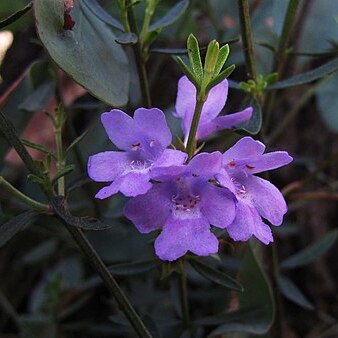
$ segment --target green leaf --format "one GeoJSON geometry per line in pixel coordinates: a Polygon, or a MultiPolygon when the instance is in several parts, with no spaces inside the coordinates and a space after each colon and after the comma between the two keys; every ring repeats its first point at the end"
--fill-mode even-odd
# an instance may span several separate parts
{"type": "Polygon", "coordinates": [[[196,259],[190,259],[189,262],[194,269],[201,275],[205,278],[215,283],[225,287],[232,290],[239,291],[243,292],[243,287],[234,279],[223,272],[215,269],[207,265],[196,259]]]}
{"type": "Polygon", "coordinates": [[[308,310],[313,310],[315,309],[313,305],[299,289],[290,279],[282,275],[277,278],[277,283],[280,290],[284,297],[302,307],[308,310]]]}
{"type": "Polygon", "coordinates": [[[119,34],[115,40],[118,44],[125,45],[133,45],[137,43],[138,39],[137,35],[134,33],[130,32],[126,32],[126,33],[119,34]]]}
{"type": "Polygon", "coordinates": [[[35,143],[24,139],[21,139],[22,144],[30,148],[35,149],[46,154],[52,156],[55,160],[56,158],[56,157],[49,149],[44,146],[40,144],[35,143]]]}
{"type": "Polygon", "coordinates": [[[231,75],[231,74],[234,70],[236,66],[234,64],[232,65],[231,65],[224,70],[210,81],[207,87],[207,91],[208,91],[213,87],[220,83],[221,82],[229,76],[231,75]]]}
{"type": "Polygon", "coordinates": [[[165,27],[173,23],[177,20],[178,20],[181,15],[185,12],[189,5],[189,0],[181,0],[173,7],[168,11],[167,12],[165,16],[160,19],[157,20],[149,26],[149,31],[155,30],[159,28],[165,27]]]}
{"type": "Polygon", "coordinates": [[[19,232],[23,230],[30,225],[35,221],[38,215],[38,213],[34,210],[28,210],[11,219],[5,223],[0,226],[0,248],[15,235],[19,232]]]}
{"type": "Polygon", "coordinates": [[[53,184],[59,180],[60,178],[65,176],[75,170],[75,165],[71,164],[63,168],[61,171],[57,172],[56,176],[52,178],[52,184],[53,184]]]}
{"type": "Polygon", "coordinates": [[[338,58],[336,58],[319,67],[309,71],[292,77],[285,80],[279,81],[274,84],[267,87],[266,90],[270,90],[287,88],[299,85],[306,84],[319,79],[326,76],[330,75],[338,70],[338,58]]]}
{"type": "Polygon", "coordinates": [[[181,67],[183,72],[193,84],[197,87],[199,86],[198,82],[197,82],[195,77],[194,75],[188,67],[180,57],[178,57],[176,58],[178,62],[181,67]]]}
{"type": "Polygon", "coordinates": [[[108,268],[114,275],[125,276],[134,275],[144,273],[149,271],[155,268],[156,266],[156,261],[154,260],[148,260],[146,261],[136,262],[119,264],[110,266],[108,268]]]}
{"type": "Polygon", "coordinates": [[[187,41],[188,54],[190,63],[190,65],[198,83],[200,83],[202,79],[203,75],[203,68],[199,49],[199,45],[197,40],[195,36],[192,34],[190,34],[187,41]]]}
{"type": "Polygon", "coordinates": [[[246,131],[251,134],[255,135],[258,134],[262,126],[262,112],[261,107],[257,100],[253,98],[251,98],[247,106],[250,107],[250,105],[253,109],[253,112],[250,120],[243,122],[237,126],[238,129],[242,129],[246,131]]]}
{"type": "Polygon", "coordinates": [[[318,258],[330,249],[336,241],[338,233],[338,230],[333,230],[329,232],[319,240],[311,245],[302,250],[286,259],[281,263],[281,268],[287,269],[294,268],[306,265],[312,262],[318,258]]]}
{"type": "Polygon", "coordinates": [[[123,26],[118,20],[114,18],[109,14],[100,6],[96,0],[82,0],[95,16],[101,20],[103,22],[108,25],[116,28],[122,31],[124,30],[123,26]]]}
{"type": "Polygon", "coordinates": [[[129,86],[129,67],[127,58],[121,46],[115,42],[116,38],[111,29],[96,16],[83,1],[74,1],[74,7],[70,14],[75,23],[73,30],[66,30],[63,28],[64,22],[64,13],[63,2],[51,0],[35,0],[34,4],[37,32],[42,42],[57,65],[67,73],[76,81],[90,92],[101,100],[111,105],[117,106],[121,106],[126,104],[128,100],[129,86]]]}
{"type": "Polygon", "coordinates": [[[66,152],[66,153],[68,152],[79,143],[84,139],[87,134],[88,134],[89,130],[84,131],[80,136],[79,136],[67,147],[66,152]]]}
{"type": "Polygon", "coordinates": [[[0,29],[2,29],[18,20],[32,8],[33,4],[34,3],[30,2],[23,8],[19,10],[5,19],[0,22],[0,29]]]}
{"type": "Polygon", "coordinates": [[[83,230],[104,230],[109,228],[113,226],[113,224],[109,224],[103,223],[97,219],[92,217],[87,216],[83,217],[79,217],[72,215],[66,207],[66,203],[65,199],[61,196],[57,196],[50,201],[56,214],[65,222],[70,225],[83,230]]]}
{"type": "Polygon", "coordinates": [[[20,109],[25,110],[31,112],[35,112],[40,110],[46,107],[53,97],[54,96],[55,88],[55,83],[53,82],[47,82],[49,83],[44,83],[37,87],[18,107],[20,109]]]}
{"type": "Polygon", "coordinates": [[[265,334],[270,328],[273,322],[275,311],[271,288],[265,273],[258,260],[258,255],[257,251],[261,248],[257,242],[250,241],[242,258],[240,273],[240,279],[245,292],[239,294],[240,307],[238,311],[226,314],[221,314],[216,316],[204,318],[203,321],[199,320],[198,323],[204,322],[206,325],[210,325],[210,320],[218,320],[217,324],[221,321],[221,325],[211,332],[209,337],[213,337],[232,332],[243,332],[253,334],[265,334]]]}
{"type": "MultiPolygon", "coordinates": [[[[218,57],[215,69],[215,74],[218,75],[221,71],[228,57],[230,50],[229,45],[227,44],[220,48],[218,57]]],[[[234,66],[233,64],[232,66],[234,66]]]]}

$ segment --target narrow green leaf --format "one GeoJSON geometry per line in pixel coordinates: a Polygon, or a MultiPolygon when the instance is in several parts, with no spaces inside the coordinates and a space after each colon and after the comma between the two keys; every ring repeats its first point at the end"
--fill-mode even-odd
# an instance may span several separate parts
{"type": "Polygon", "coordinates": [[[34,10],[38,35],[54,61],[61,68],[76,81],[90,92],[101,100],[113,106],[122,106],[126,104],[128,100],[129,90],[129,81],[130,77],[128,60],[123,49],[119,44],[115,42],[116,37],[110,27],[95,15],[87,1],[74,1],[74,6],[70,13],[72,19],[75,23],[72,29],[64,29],[64,7],[62,1],[48,0],[34,0],[34,10]]]}
{"type": "Polygon", "coordinates": [[[118,20],[114,18],[109,14],[100,6],[96,0],[82,0],[95,16],[96,16],[103,22],[108,25],[116,28],[122,31],[124,30],[123,26],[118,20]]]}
{"type": "Polygon", "coordinates": [[[119,34],[115,40],[118,44],[125,45],[133,45],[137,43],[138,39],[137,35],[134,33],[130,32],[126,32],[126,33],[119,34]]]}
{"type": "Polygon", "coordinates": [[[277,279],[277,283],[280,290],[284,297],[302,307],[308,310],[315,310],[314,306],[307,298],[302,292],[290,279],[285,276],[280,275],[277,279]]]}
{"type": "Polygon", "coordinates": [[[15,235],[20,231],[24,230],[27,227],[33,223],[36,219],[38,215],[38,213],[34,210],[28,210],[11,219],[5,223],[0,226],[0,248],[15,235]]]}
{"type": "Polygon", "coordinates": [[[243,287],[234,279],[223,272],[215,269],[207,265],[196,259],[190,259],[189,262],[194,269],[201,275],[205,278],[215,283],[225,287],[232,290],[239,291],[243,292],[243,287]]]}
{"type": "Polygon", "coordinates": [[[224,70],[209,82],[209,84],[207,87],[207,91],[208,91],[213,87],[220,83],[221,82],[226,78],[231,75],[231,74],[234,70],[236,66],[234,65],[235,64],[231,65],[224,70]]]}
{"type": "Polygon", "coordinates": [[[199,85],[195,77],[195,76],[184,62],[180,57],[178,57],[176,58],[178,62],[181,67],[183,72],[188,78],[195,86],[196,87],[200,86],[199,85]]]}
{"type": "MultiPolygon", "coordinates": [[[[215,69],[215,75],[218,75],[221,71],[228,57],[230,50],[229,45],[227,44],[220,48],[219,53],[219,54],[215,69]]],[[[234,66],[233,64],[232,66],[234,66]]]]}
{"type": "Polygon", "coordinates": [[[44,146],[40,144],[35,143],[24,139],[21,139],[22,144],[30,148],[35,149],[39,151],[49,155],[56,159],[56,157],[49,149],[44,146]]]}
{"type": "Polygon", "coordinates": [[[0,29],[2,29],[18,20],[32,8],[33,4],[34,3],[30,2],[24,7],[0,22],[0,29]]]}
{"type": "Polygon", "coordinates": [[[82,141],[88,133],[90,131],[88,130],[85,131],[80,135],[67,147],[66,152],[66,153],[68,152],[74,147],[82,141]]]}
{"type": "Polygon", "coordinates": [[[203,68],[199,49],[199,45],[197,40],[195,36],[192,34],[190,34],[187,41],[188,56],[189,56],[190,65],[198,83],[200,83],[203,77],[203,68]]]}
{"type": "Polygon", "coordinates": [[[63,168],[61,171],[57,172],[56,176],[52,178],[52,184],[53,184],[59,180],[60,178],[65,176],[75,170],[75,165],[71,164],[63,168]]]}
{"type": "MultiPolygon", "coordinates": [[[[245,291],[239,294],[239,298],[240,306],[239,310],[231,313],[218,315],[208,320],[223,320],[221,325],[216,328],[208,337],[213,337],[232,332],[242,332],[261,335],[267,333],[273,323],[275,308],[271,288],[265,273],[259,262],[257,252],[259,249],[258,242],[250,241],[242,258],[240,273],[240,279],[245,291]]],[[[205,325],[211,325],[206,321],[208,318],[204,318],[205,325]]]]}
{"type": "Polygon", "coordinates": [[[316,80],[329,75],[337,71],[338,69],[338,58],[336,58],[319,67],[309,71],[292,77],[285,80],[279,81],[274,84],[267,87],[266,89],[268,90],[281,89],[309,83],[316,80]]]}
{"type": "Polygon", "coordinates": [[[251,98],[247,105],[247,107],[251,107],[253,108],[253,112],[250,120],[249,120],[238,125],[237,126],[238,129],[242,129],[253,135],[254,135],[258,134],[262,126],[262,110],[260,105],[256,99],[252,98],[251,98]]]}
{"type": "Polygon", "coordinates": [[[79,217],[72,215],[66,207],[66,202],[63,196],[57,196],[50,201],[56,214],[65,222],[70,225],[83,230],[104,230],[112,227],[112,224],[103,223],[97,219],[88,216],[84,217],[79,217]]]}
{"type": "Polygon", "coordinates": [[[148,260],[146,261],[136,262],[119,264],[110,266],[108,268],[114,275],[125,276],[134,275],[144,273],[149,271],[153,269],[157,266],[155,260],[148,260]]]}
{"type": "Polygon", "coordinates": [[[149,31],[156,30],[156,29],[168,26],[178,20],[181,15],[185,12],[189,5],[189,0],[181,0],[173,6],[170,10],[166,12],[166,15],[152,23],[149,27],[149,31]]]}
{"type": "Polygon", "coordinates": [[[338,233],[338,230],[332,230],[316,242],[307,247],[295,254],[284,260],[281,264],[281,268],[287,269],[294,268],[306,265],[312,262],[318,258],[330,249],[336,241],[338,233]]]}
{"type": "Polygon", "coordinates": [[[29,171],[33,174],[38,177],[42,177],[43,176],[39,169],[36,167],[32,158],[27,151],[21,141],[17,134],[13,125],[9,119],[3,114],[0,109],[0,130],[4,135],[7,140],[14,148],[26,166],[29,171]]]}

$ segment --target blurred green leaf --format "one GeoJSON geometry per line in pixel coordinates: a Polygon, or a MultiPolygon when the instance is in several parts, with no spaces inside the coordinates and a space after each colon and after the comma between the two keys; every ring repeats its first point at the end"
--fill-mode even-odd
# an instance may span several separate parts
{"type": "Polygon", "coordinates": [[[90,130],[86,130],[80,135],[67,147],[66,152],[66,153],[68,152],[79,143],[86,137],[89,131],[90,130]]]}
{"type": "Polygon", "coordinates": [[[238,311],[211,317],[209,317],[209,324],[207,318],[197,321],[206,325],[210,325],[210,319],[223,320],[221,325],[211,332],[209,337],[213,337],[231,332],[242,332],[254,334],[265,334],[270,328],[273,322],[274,316],[274,302],[270,285],[266,276],[258,260],[258,250],[261,248],[257,242],[250,241],[243,256],[240,272],[241,282],[245,291],[239,295],[240,307],[238,311]]]}
{"type": "Polygon", "coordinates": [[[313,305],[306,297],[301,291],[290,279],[285,276],[282,275],[277,278],[277,283],[280,290],[284,297],[302,307],[308,310],[313,310],[315,309],[313,305]]]}
{"type": "Polygon", "coordinates": [[[286,269],[294,268],[298,267],[303,266],[312,262],[318,258],[330,249],[336,241],[338,233],[338,230],[332,230],[320,239],[314,243],[295,254],[284,260],[281,264],[281,268],[286,269]]]}
{"type": "Polygon", "coordinates": [[[338,97],[337,93],[338,83],[338,73],[335,73],[329,78],[321,84],[316,93],[316,103],[318,107],[322,117],[327,127],[334,132],[338,133],[338,109],[337,111],[338,103],[338,97]]]}
{"type": "Polygon", "coordinates": [[[14,236],[19,232],[23,230],[30,225],[35,221],[38,215],[37,211],[32,210],[28,210],[11,219],[0,226],[0,248],[5,244],[14,236]]]}
{"type": "Polygon", "coordinates": [[[0,22],[0,29],[2,29],[18,20],[32,8],[32,2],[31,2],[23,8],[19,10],[0,22]]]}
{"type": "Polygon", "coordinates": [[[157,266],[155,260],[148,260],[146,261],[136,262],[119,264],[108,266],[108,268],[114,275],[125,276],[133,275],[147,272],[153,269],[157,266]]]}
{"type": "Polygon", "coordinates": [[[189,5],[189,0],[182,0],[178,2],[161,18],[152,23],[149,27],[149,31],[151,31],[155,30],[159,28],[165,27],[173,23],[185,12],[189,5]]]}
{"type": "Polygon", "coordinates": [[[76,1],[70,14],[75,23],[73,30],[66,30],[63,28],[64,22],[64,9],[63,2],[56,2],[53,0],[35,0],[34,5],[37,31],[41,40],[55,62],[76,81],[101,100],[111,105],[117,106],[121,106],[126,104],[128,100],[129,88],[129,67],[127,58],[121,46],[115,42],[116,37],[109,27],[99,19],[89,8],[84,2],[76,1]]]}
{"type": "Polygon", "coordinates": [[[225,273],[207,265],[196,259],[190,259],[189,262],[194,269],[201,275],[205,278],[215,283],[225,287],[232,290],[239,291],[243,292],[243,287],[234,279],[225,273]]]}
{"type": "Polygon", "coordinates": [[[282,89],[309,83],[329,75],[337,71],[338,69],[338,57],[325,64],[307,72],[299,74],[285,80],[279,81],[274,84],[267,87],[266,90],[282,89]]]}
{"type": "Polygon", "coordinates": [[[48,83],[44,83],[39,86],[29,95],[26,98],[18,107],[19,109],[24,110],[30,112],[35,112],[40,110],[46,107],[53,97],[54,96],[55,88],[55,83],[53,82],[46,82],[48,83]]]}
{"type": "Polygon", "coordinates": [[[51,239],[43,242],[29,251],[23,256],[22,261],[27,264],[34,264],[44,260],[51,256],[51,255],[55,253],[57,246],[57,241],[53,239],[51,239]]]}
{"type": "Polygon", "coordinates": [[[237,126],[238,129],[242,129],[253,135],[254,135],[258,134],[262,126],[262,110],[260,105],[256,99],[252,98],[251,98],[247,105],[247,106],[251,106],[253,108],[253,112],[250,120],[243,122],[237,126]]]}
{"type": "Polygon", "coordinates": [[[122,31],[124,30],[123,25],[116,19],[109,14],[100,6],[96,0],[83,0],[84,4],[85,3],[95,16],[96,16],[103,22],[122,31]]]}
{"type": "Polygon", "coordinates": [[[87,216],[83,217],[79,217],[72,215],[66,207],[66,201],[62,196],[58,196],[51,200],[52,205],[57,215],[68,224],[75,227],[79,228],[83,230],[104,230],[109,228],[113,226],[113,224],[109,224],[103,223],[97,219],[92,217],[87,216]]]}
{"type": "Polygon", "coordinates": [[[38,150],[53,157],[55,160],[56,158],[56,157],[49,149],[44,146],[24,139],[21,139],[22,144],[30,148],[38,150]]]}

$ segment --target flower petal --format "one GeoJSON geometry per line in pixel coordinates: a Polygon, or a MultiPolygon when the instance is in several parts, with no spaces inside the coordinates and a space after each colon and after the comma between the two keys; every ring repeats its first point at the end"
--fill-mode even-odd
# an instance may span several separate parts
{"type": "Polygon", "coordinates": [[[287,206],[284,198],[280,191],[270,182],[259,177],[254,176],[250,176],[245,183],[245,188],[246,186],[248,196],[252,204],[257,210],[260,215],[264,218],[270,221],[272,224],[277,226],[282,224],[284,215],[287,211],[287,206]]]}
{"type": "Polygon", "coordinates": [[[187,158],[187,154],[184,152],[177,150],[169,149],[165,149],[159,159],[153,164],[152,168],[159,167],[166,167],[176,165],[180,165],[184,164],[187,158]]]}
{"type": "Polygon", "coordinates": [[[96,195],[95,194],[95,198],[101,199],[105,199],[119,192],[119,187],[116,183],[116,181],[113,182],[113,183],[108,186],[104,187],[98,191],[96,195]]]}
{"type": "Polygon", "coordinates": [[[237,200],[235,197],[235,195],[225,188],[217,187],[207,182],[201,186],[200,190],[201,202],[201,211],[204,216],[208,219],[209,223],[215,226],[223,229],[232,223],[234,219],[236,214],[236,210],[237,200]]]}
{"type": "Polygon", "coordinates": [[[160,259],[169,261],[173,261],[181,257],[190,251],[200,256],[206,256],[212,254],[217,253],[218,249],[218,240],[210,231],[210,227],[208,222],[205,218],[179,219],[170,216],[167,221],[161,233],[155,241],[155,250],[160,259]]]}
{"type": "Polygon", "coordinates": [[[167,124],[164,113],[160,109],[154,108],[148,109],[144,108],[140,108],[135,111],[134,116],[134,120],[138,127],[140,133],[147,137],[151,143],[151,147],[154,147],[157,141],[161,144],[161,148],[166,148],[171,142],[172,137],[171,132],[167,124]]]}
{"type": "Polygon", "coordinates": [[[201,153],[192,158],[192,160],[188,163],[187,167],[187,171],[191,173],[193,176],[198,176],[209,177],[215,175],[221,171],[222,161],[222,154],[218,151],[211,153],[201,153]]]}
{"type": "Polygon", "coordinates": [[[257,173],[278,168],[288,164],[294,159],[286,152],[284,151],[275,151],[277,152],[272,152],[261,155],[252,161],[248,162],[246,166],[246,171],[252,173],[257,173]]]}
{"type": "Polygon", "coordinates": [[[109,112],[106,112],[101,115],[101,121],[103,125],[110,140],[120,149],[128,151],[132,150],[133,144],[136,144],[140,142],[140,136],[138,133],[138,129],[133,119],[121,110],[117,109],[114,109],[109,112]]]}
{"type": "Polygon", "coordinates": [[[244,160],[248,158],[253,158],[263,154],[265,149],[265,145],[259,141],[255,141],[252,137],[244,137],[238,141],[235,145],[226,151],[223,155],[223,163],[227,166],[231,162],[238,160],[244,160]]]}
{"type": "Polygon", "coordinates": [[[152,188],[152,184],[149,182],[150,178],[150,174],[149,171],[141,172],[134,171],[130,171],[116,180],[116,184],[119,185],[119,191],[125,195],[125,196],[132,197],[139,195],[144,194],[152,188]]]}
{"type": "Polygon", "coordinates": [[[271,230],[266,224],[262,222],[261,218],[253,206],[250,205],[239,200],[237,207],[237,211],[235,219],[231,225],[227,227],[228,234],[233,240],[238,241],[246,241],[250,239],[253,235],[265,244],[268,244],[273,241],[271,230]]]}
{"type": "Polygon", "coordinates": [[[88,162],[88,173],[89,177],[95,181],[100,182],[107,182],[112,181],[122,173],[129,164],[130,160],[128,159],[128,155],[124,152],[106,151],[90,156],[88,162]]]}
{"type": "Polygon", "coordinates": [[[250,119],[252,115],[252,108],[248,107],[243,111],[218,117],[212,120],[204,122],[201,120],[198,128],[197,135],[197,139],[202,139],[218,131],[234,127],[240,123],[246,121],[250,119]]]}
{"type": "Polygon", "coordinates": [[[146,194],[137,196],[129,200],[124,209],[124,215],[133,222],[137,229],[142,233],[147,233],[163,227],[169,215],[171,204],[170,198],[172,194],[170,185],[164,183],[160,183],[154,185],[146,194]]]}
{"type": "MultiPolygon", "coordinates": [[[[182,76],[178,83],[178,88],[177,97],[174,116],[182,119],[182,127],[184,131],[185,138],[187,138],[190,128],[195,107],[196,101],[196,89],[194,85],[190,82],[186,76],[182,76]]],[[[211,89],[202,110],[200,120],[202,124],[213,119],[220,113],[224,106],[227,98],[228,88],[228,81],[225,79],[219,84],[211,89]]]]}

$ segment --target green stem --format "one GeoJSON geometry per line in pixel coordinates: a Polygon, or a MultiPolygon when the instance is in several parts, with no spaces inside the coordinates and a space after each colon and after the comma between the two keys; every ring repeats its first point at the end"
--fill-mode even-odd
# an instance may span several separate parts
{"type": "MultiPolygon", "coordinates": [[[[55,131],[56,144],[56,148],[57,164],[56,162],[57,170],[58,172],[62,171],[65,167],[66,163],[63,150],[62,133],[62,126],[61,128],[57,128],[55,131]]],[[[57,182],[58,186],[58,194],[62,196],[66,195],[65,194],[65,177],[63,176],[59,178],[57,182]]]]}
{"type": "Polygon", "coordinates": [[[185,268],[183,259],[181,259],[179,263],[180,269],[180,298],[182,311],[184,326],[186,328],[190,328],[190,319],[189,306],[188,295],[187,280],[185,268]]]}
{"type": "Polygon", "coordinates": [[[132,4],[130,6],[130,0],[127,0],[126,2],[128,22],[131,31],[136,34],[139,38],[137,43],[133,45],[134,54],[135,56],[135,60],[138,72],[142,97],[144,106],[148,108],[152,107],[150,92],[149,87],[149,83],[146,68],[146,56],[143,50],[143,47],[141,43],[139,33],[138,35],[138,30],[134,13],[132,4]]]}
{"type": "MultiPolygon", "coordinates": [[[[281,35],[278,46],[277,51],[274,58],[274,62],[272,70],[278,72],[278,76],[281,77],[284,71],[285,65],[287,59],[288,53],[288,45],[295,20],[299,3],[299,0],[290,0],[288,6],[286,14],[284,21],[281,35]]],[[[269,92],[265,99],[263,110],[265,113],[264,127],[262,131],[263,135],[265,135],[269,127],[274,104],[276,97],[277,91],[275,90],[270,92],[269,92]]]]}
{"type": "Polygon", "coordinates": [[[198,126],[200,118],[204,103],[206,102],[207,96],[208,95],[201,95],[197,94],[196,99],[196,104],[193,116],[191,127],[189,133],[186,149],[188,154],[188,161],[193,157],[197,147],[197,143],[196,136],[198,126]]]}
{"type": "Polygon", "coordinates": [[[17,189],[7,181],[4,177],[0,176],[0,186],[3,187],[10,193],[21,201],[27,205],[28,205],[37,210],[44,212],[49,212],[51,211],[49,206],[32,199],[17,189]]]}
{"type": "Polygon", "coordinates": [[[243,51],[244,49],[246,67],[248,74],[249,78],[251,78],[256,81],[257,79],[257,75],[255,63],[255,58],[254,53],[253,42],[251,30],[250,17],[248,0],[239,0],[238,5],[239,3],[239,15],[241,30],[241,35],[243,42],[243,51]]]}
{"type": "Polygon", "coordinates": [[[87,258],[90,263],[98,273],[106,286],[112,294],[129,321],[137,333],[139,337],[146,338],[151,338],[152,336],[131,304],[117,283],[115,279],[111,273],[101,259],[91,244],[80,229],[74,227],[69,225],[63,221],[67,229],[71,234],[76,242],[79,246],[87,258]]]}

